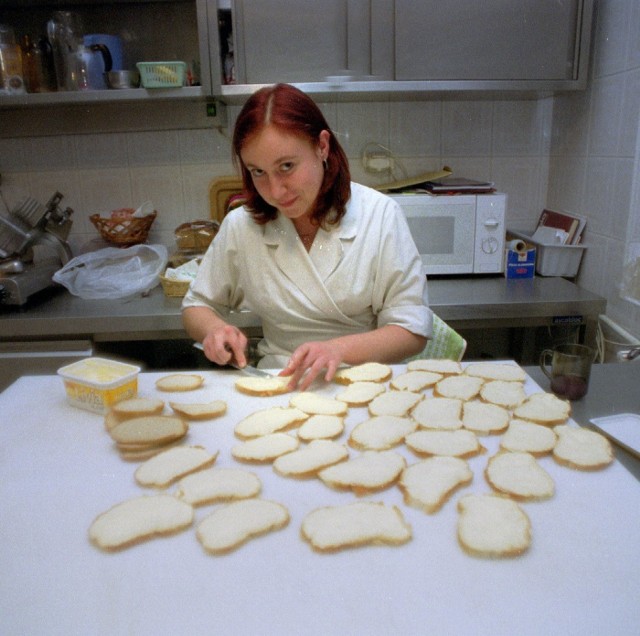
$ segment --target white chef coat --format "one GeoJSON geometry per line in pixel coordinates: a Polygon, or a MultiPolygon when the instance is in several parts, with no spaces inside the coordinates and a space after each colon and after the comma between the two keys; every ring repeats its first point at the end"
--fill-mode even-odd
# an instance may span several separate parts
{"type": "Polygon", "coordinates": [[[260,367],[283,368],[294,349],[305,342],[365,332],[387,324],[395,324],[421,336],[431,336],[432,315],[427,306],[427,284],[421,260],[404,216],[397,203],[385,195],[363,185],[352,183],[347,210],[339,225],[319,229],[309,253],[305,250],[292,222],[282,215],[264,225],[257,225],[243,207],[237,208],[226,216],[217,235],[203,258],[196,277],[183,301],[183,307],[207,306],[226,319],[230,310],[249,309],[261,318],[264,337],[257,348],[263,357],[260,367]]]}

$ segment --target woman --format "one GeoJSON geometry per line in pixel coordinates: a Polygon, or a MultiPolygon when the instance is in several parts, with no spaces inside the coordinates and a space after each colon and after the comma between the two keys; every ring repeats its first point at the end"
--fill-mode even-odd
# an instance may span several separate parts
{"type": "Polygon", "coordinates": [[[290,85],[281,84],[261,89],[248,100],[237,119],[232,143],[235,163],[241,170],[247,203],[229,213],[201,263],[198,274],[183,302],[183,322],[189,335],[202,343],[206,356],[215,363],[245,366],[247,340],[243,333],[222,318],[229,309],[247,308],[261,317],[264,338],[258,346],[262,368],[284,368],[280,375],[291,376],[290,388],[306,389],[321,372],[329,382],[341,364],[359,364],[368,361],[395,363],[421,351],[431,333],[431,311],[425,306],[426,282],[421,261],[400,208],[391,198],[351,181],[347,158],[318,107],[308,96],[290,85]]]}

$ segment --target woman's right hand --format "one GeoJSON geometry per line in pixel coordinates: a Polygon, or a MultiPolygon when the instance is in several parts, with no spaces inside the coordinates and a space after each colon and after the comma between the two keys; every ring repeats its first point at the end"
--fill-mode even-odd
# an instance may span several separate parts
{"type": "Polygon", "coordinates": [[[213,362],[220,365],[230,365],[241,368],[247,365],[246,353],[248,342],[247,338],[241,330],[231,325],[226,324],[208,333],[202,341],[203,350],[207,358],[213,362]]]}

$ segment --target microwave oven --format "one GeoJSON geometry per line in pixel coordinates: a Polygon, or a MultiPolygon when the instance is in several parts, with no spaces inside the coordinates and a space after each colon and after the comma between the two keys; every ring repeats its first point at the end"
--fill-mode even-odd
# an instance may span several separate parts
{"type": "Polygon", "coordinates": [[[483,274],[502,273],[504,269],[506,194],[501,193],[441,195],[405,193],[388,195],[400,205],[405,215],[412,235],[422,259],[426,274],[483,274]]]}

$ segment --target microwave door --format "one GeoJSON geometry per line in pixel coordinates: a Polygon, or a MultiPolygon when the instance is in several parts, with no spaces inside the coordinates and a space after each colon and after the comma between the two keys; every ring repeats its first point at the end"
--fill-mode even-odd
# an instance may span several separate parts
{"type": "Polygon", "coordinates": [[[449,203],[424,206],[408,206],[404,208],[410,230],[422,259],[427,274],[461,274],[473,272],[475,231],[475,206],[471,203],[453,204],[449,203]]]}

